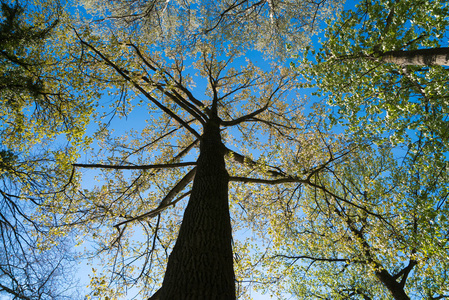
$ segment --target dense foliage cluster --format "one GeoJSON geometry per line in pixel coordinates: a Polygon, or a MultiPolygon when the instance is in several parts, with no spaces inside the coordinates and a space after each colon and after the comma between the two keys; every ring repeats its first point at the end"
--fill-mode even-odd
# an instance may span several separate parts
{"type": "Polygon", "coordinates": [[[6,299],[38,299],[71,298],[70,283],[70,274],[64,274],[73,261],[68,242],[59,223],[60,218],[46,204],[50,201],[63,201],[65,189],[63,185],[69,181],[72,171],[71,163],[77,156],[77,152],[87,141],[83,135],[91,114],[94,91],[81,76],[82,70],[71,52],[66,37],[67,29],[61,21],[62,15],[60,4],[53,1],[41,1],[32,3],[1,0],[0,39],[0,97],[1,101],[0,116],[0,292],[11,297],[6,299]]]}

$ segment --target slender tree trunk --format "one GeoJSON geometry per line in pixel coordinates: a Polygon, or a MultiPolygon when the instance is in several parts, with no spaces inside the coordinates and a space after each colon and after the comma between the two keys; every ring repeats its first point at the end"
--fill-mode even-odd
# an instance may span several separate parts
{"type": "Polygon", "coordinates": [[[440,48],[422,49],[417,50],[405,51],[400,50],[398,51],[392,51],[386,52],[381,54],[382,61],[402,65],[426,65],[424,66],[434,65],[449,66],[449,48],[445,47],[440,48]]]}
{"type": "MultiPolygon", "coordinates": [[[[410,300],[404,289],[405,279],[403,283],[398,283],[394,277],[378,262],[374,258],[371,252],[371,248],[364,235],[361,229],[360,230],[355,226],[354,221],[350,217],[346,217],[339,209],[335,209],[335,211],[339,216],[344,218],[346,223],[351,231],[355,236],[360,243],[363,248],[363,251],[366,258],[366,262],[370,265],[376,266],[374,273],[377,278],[389,291],[395,300],[410,300]]],[[[403,276],[407,276],[404,273],[403,276]]]]}
{"type": "Polygon", "coordinates": [[[204,132],[200,146],[200,153],[197,164],[197,169],[189,202],[184,214],[183,220],[177,240],[169,259],[162,287],[159,294],[160,300],[236,300],[235,285],[235,277],[233,267],[232,236],[228,200],[228,188],[229,176],[226,170],[224,158],[225,150],[221,141],[218,117],[216,120],[208,121],[204,128],[204,132]]]}

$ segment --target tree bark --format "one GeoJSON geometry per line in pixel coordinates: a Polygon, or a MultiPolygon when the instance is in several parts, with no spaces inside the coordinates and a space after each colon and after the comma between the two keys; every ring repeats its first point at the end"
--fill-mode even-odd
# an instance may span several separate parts
{"type": "Polygon", "coordinates": [[[200,146],[200,154],[198,159],[196,175],[194,180],[191,194],[176,243],[168,261],[166,272],[159,296],[161,300],[236,300],[235,285],[235,277],[233,267],[232,236],[228,199],[228,188],[229,176],[225,166],[224,155],[226,150],[221,141],[220,132],[220,120],[216,117],[205,124],[200,146]]]}
{"type": "Polygon", "coordinates": [[[427,66],[434,65],[449,66],[449,47],[442,47],[440,48],[422,49],[406,51],[399,50],[397,51],[389,51],[381,54],[381,60],[385,62],[398,64],[401,65],[418,65],[427,66]]]}
{"type": "Polygon", "coordinates": [[[375,272],[376,277],[385,285],[392,295],[395,300],[410,300],[410,299],[404,290],[404,287],[393,278],[385,269],[382,269],[375,272]]]}

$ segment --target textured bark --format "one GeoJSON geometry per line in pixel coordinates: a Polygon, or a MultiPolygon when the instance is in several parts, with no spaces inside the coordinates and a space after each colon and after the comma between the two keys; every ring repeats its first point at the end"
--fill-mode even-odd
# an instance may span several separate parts
{"type": "Polygon", "coordinates": [[[449,66],[449,48],[445,47],[440,48],[422,49],[417,50],[405,51],[392,51],[386,52],[381,55],[381,59],[386,62],[393,63],[401,65],[420,65],[427,66],[434,65],[449,66]]]}
{"type": "Polygon", "coordinates": [[[177,240],[169,259],[162,287],[159,296],[160,300],[213,300],[217,299],[227,300],[236,299],[235,290],[235,277],[233,267],[232,236],[228,200],[228,188],[229,176],[226,170],[224,158],[225,148],[221,141],[218,119],[208,122],[204,127],[204,132],[200,145],[200,154],[198,159],[196,175],[193,183],[192,192],[188,205],[185,211],[183,220],[177,240]]]}

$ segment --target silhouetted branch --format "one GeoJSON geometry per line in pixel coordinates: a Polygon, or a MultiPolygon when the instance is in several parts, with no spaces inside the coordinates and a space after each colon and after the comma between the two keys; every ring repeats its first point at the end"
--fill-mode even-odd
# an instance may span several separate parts
{"type": "Polygon", "coordinates": [[[178,115],[161,103],[156,99],[140,85],[131,78],[127,73],[130,73],[126,70],[124,70],[118,66],[104,55],[104,54],[90,44],[86,42],[81,38],[76,30],[75,31],[76,35],[82,44],[86,46],[99,56],[107,65],[111,67],[121,76],[127,81],[129,82],[140,92],[148,99],[152,102],[164,112],[174,119],[179,123],[186,129],[199,139],[202,139],[199,133],[191,127],[181,118],[178,115]]]}
{"type": "Polygon", "coordinates": [[[181,167],[192,166],[196,165],[196,162],[182,162],[180,163],[156,164],[150,165],[128,166],[113,165],[97,164],[73,164],[71,165],[75,167],[90,168],[114,169],[119,170],[138,170],[159,169],[176,168],[181,167]]]}
{"type": "Polygon", "coordinates": [[[182,195],[175,200],[171,201],[176,195],[186,187],[188,183],[192,181],[194,177],[196,172],[196,168],[194,168],[184,176],[169,192],[162,200],[157,208],[151,211],[135,217],[128,219],[113,226],[118,228],[122,225],[135,221],[140,220],[146,218],[151,218],[157,215],[164,210],[170,206],[175,205],[176,203],[190,194],[190,191],[182,195]]]}

